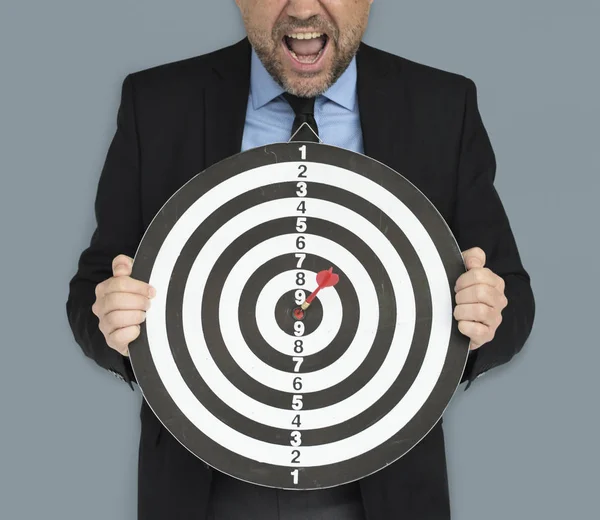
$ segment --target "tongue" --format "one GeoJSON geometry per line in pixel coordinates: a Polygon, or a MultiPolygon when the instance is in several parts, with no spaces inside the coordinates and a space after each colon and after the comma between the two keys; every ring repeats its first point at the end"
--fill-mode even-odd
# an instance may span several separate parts
{"type": "Polygon", "coordinates": [[[322,38],[305,39],[301,40],[293,38],[289,38],[288,40],[292,49],[296,55],[301,56],[315,55],[319,53],[323,46],[323,42],[322,38]]]}

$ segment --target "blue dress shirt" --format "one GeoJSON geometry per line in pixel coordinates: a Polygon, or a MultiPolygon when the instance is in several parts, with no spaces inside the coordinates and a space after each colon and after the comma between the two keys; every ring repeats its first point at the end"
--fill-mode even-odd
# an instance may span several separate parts
{"type": "MultiPolygon", "coordinates": [[[[253,49],[252,49],[250,88],[242,146],[242,151],[270,144],[289,141],[295,115],[289,104],[281,95],[285,90],[275,81],[264,67],[253,49]]],[[[314,112],[319,131],[319,136],[323,143],[363,153],[363,145],[356,86],[357,80],[356,61],[355,57],[340,78],[322,95],[316,98],[314,112]]]]}

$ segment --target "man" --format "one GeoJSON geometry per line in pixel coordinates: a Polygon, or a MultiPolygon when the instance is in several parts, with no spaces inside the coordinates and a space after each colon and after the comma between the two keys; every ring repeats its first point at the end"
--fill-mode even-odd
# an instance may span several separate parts
{"type": "MultiPolygon", "coordinates": [[[[307,121],[324,142],[366,154],[401,172],[433,202],[454,233],[463,253],[467,272],[456,281],[456,317],[460,331],[471,339],[471,351],[463,379],[469,383],[485,372],[510,360],[523,347],[533,324],[534,302],[527,272],[523,268],[509,223],[493,184],[495,173],[495,158],[479,114],[474,83],[467,78],[421,65],[362,44],[372,0],[237,0],[249,38],[213,53],[129,75],[124,81],[117,128],[99,183],[96,204],[97,227],[71,282],[67,310],[74,336],[86,355],[131,385],[134,379],[128,357],[128,346],[137,336],[156,290],[131,277],[132,258],[145,230],[160,207],[186,181],[215,162],[245,149],[288,140],[299,123],[307,121]]],[[[217,472],[189,453],[166,431],[144,402],[141,411],[142,428],[139,452],[139,519],[149,519],[310,519],[427,520],[451,518],[441,420],[422,441],[399,461],[360,481],[331,490],[283,492],[243,483],[217,472]]]]}

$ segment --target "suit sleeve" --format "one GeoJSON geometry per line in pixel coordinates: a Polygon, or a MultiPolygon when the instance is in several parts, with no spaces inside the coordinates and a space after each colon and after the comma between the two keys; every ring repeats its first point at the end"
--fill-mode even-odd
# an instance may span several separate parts
{"type": "Polygon", "coordinates": [[[98,327],[99,320],[90,310],[95,300],[95,288],[97,284],[112,276],[112,261],[119,253],[133,257],[143,235],[141,213],[139,144],[135,117],[134,94],[131,77],[127,76],[122,84],[120,105],[117,116],[117,127],[99,179],[95,201],[96,226],[88,246],[80,255],[77,270],[70,282],[66,308],[68,320],[75,340],[85,355],[97,364],[128,384],[132,390],[135,379],[129,359],[108,346],[102,333],[98,327]]]}
{"type": "Polygon", "coordinates": [[[497,330],[493,340],[470,353],[462,381],[468,381],[467,390],[476,378],[488,371],[508,362],[521,350],[529,336],[533,325],[535,310],[535,304],[529,275],[524,268],[507,215],[494,185],[496,170],[496,160],[488,135],[484,127],[478,106],[476,85],[468,78],[465,100],[463,125],[461,138],[455,211],[451,227],[462,251],[479,246],[486,254],[486,266],[505,280],[505,294],[509,302],[502,315],[503,320],[497,330]]]}

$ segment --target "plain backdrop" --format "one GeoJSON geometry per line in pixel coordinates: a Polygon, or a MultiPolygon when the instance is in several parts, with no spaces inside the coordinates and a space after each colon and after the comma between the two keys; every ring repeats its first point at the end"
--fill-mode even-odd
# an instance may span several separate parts
{"type": "MultiPolygon", "coordinates": [[[[600,362],[598,343],[598,195],[600,188],[600,74],[598,66],[600,7],[598,0],[454,0],[375,0],[366,42],[407,58],[471,77],[478,85],[480,108],[498,158],[497,187],[507,209],[525,265],[531,275],[537,306],[535,328],[523,352],[507,365],[483,376],[466,393],[460,388],[445,414],[445,427],[454,519],[471,520],[597,518],[599,450],[597,370],[600,362]]],[[[0,2],[0,207],[2,280],[0,303],[2,357],[0,367],[0,519],[131,520],[136,516],[138,417],[141,396],[84,357],[72,337],[65,314],[68,285],[81,251],[88,243],[94,227],[93,202],[98,177],[114,130],[121,83],[128,72],[197,55],[237,41],[245,34],[233,0],[71,0],[0,2]]]]}

